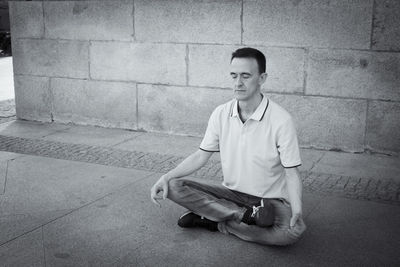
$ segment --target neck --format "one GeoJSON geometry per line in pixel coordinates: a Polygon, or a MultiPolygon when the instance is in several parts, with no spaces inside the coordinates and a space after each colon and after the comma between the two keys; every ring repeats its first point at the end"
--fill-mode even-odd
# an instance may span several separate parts
{"type": "Polygon", "coordinates": [[[254,113],[257,108],[261,102],[263,97],[261,93],[258,93],[260,94],[256,94],[253,98],[247,100],[239,101],[238,105],[239,105],[240,114],[241,113],[250,114],[254,113]]]}

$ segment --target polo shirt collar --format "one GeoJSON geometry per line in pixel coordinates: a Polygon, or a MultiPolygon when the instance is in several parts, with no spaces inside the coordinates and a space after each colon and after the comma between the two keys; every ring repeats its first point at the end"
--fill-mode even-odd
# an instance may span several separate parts
{"type": "MultiPolygon", "coordinates": [[[[264,95],[262,95],[263,97],[261,102],[255,111],[249,119],[260,121],[262,120],[268,107],[269,102],[268,98],[264,95]]],[[[238,108],[238,102],[239,101],[235,100],[233,105],[231,113],[231,117],[239,117],[238,108]]]]}

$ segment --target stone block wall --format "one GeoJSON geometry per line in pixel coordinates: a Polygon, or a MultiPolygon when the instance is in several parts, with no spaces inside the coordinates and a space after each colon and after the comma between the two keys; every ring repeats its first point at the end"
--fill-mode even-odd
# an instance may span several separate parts
{"type": "Polygon", "coordinates": [[[268,78],[262,89],[269,97],[284,106],[295,118],[301,146],[355,152],[372,151],[393,154],[400,152],[400,7],[400,1],[393,0],[187,0],[119,0],[115,1],[9,1],[13,46],[17,116],[22,119],[85,124],[188,135],[202,136],[206,127],[208,118],[214,107],[232,98],[229,71],[230,53],[239,47],[250,46],[260,49],[266,54],[268,78]]]}

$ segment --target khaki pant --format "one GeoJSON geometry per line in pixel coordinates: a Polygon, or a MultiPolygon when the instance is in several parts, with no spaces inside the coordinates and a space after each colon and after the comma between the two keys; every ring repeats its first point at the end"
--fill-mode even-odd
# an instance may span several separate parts
{"type": "Polygon", "coordinates": [[[216,185],[202,181],[198,181],[193,179],[174,179],[169,182],[168,198],[178,204],[197,214],[213,221],[218,222],[218,228],[220,232],[227,234],[232,234],[244,240],[258,243],[266,245],[287,245],[292,244],[299,240],[306,227],[302,219],[299,220],[294,227],[290,228],[291,209],[289,204],[285,201],[280,199],[264,199],[264,203],[269,202],[274,206],[275,212],[275,217],[274,224],[270,227],[261,227],[254,225],[248,225],[241,222],[241,220],[247,207],[258,206],[260,205],[261,198],[232,190],[220,185],[216,185]]]}

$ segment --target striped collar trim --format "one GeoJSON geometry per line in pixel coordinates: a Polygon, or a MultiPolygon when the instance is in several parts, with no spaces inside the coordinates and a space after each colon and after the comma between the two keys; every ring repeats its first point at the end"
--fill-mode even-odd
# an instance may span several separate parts
{"type": "MultiPolygon", "coordinates": [[[[262,120],[268,108],[269,104],[269,100],[264,94],[261,102],[255,111],[249,119],[260,121],[262,120]]],[[[239,117],[238,106],[238,102],[239,101],[235,100],[232,105],[231,108],[230,116],[233,117],[239,117]]]]}

